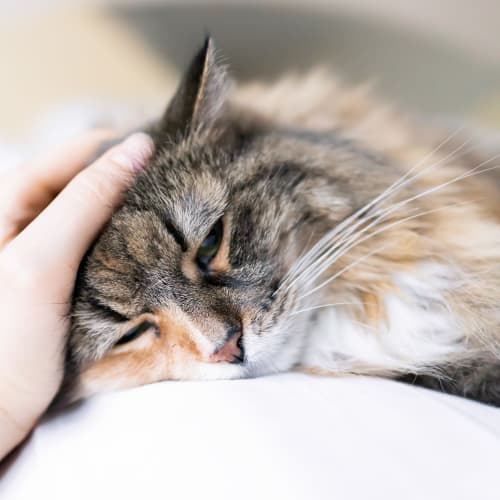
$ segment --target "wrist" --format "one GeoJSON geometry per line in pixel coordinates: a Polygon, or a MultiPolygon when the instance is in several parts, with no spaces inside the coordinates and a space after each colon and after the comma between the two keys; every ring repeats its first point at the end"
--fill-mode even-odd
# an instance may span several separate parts
{"type": "Polygon", "coordinates": [[[38,417],[27,417],[26,415],[21,419],[15,418],[10,411],[9,411],[0,406],[0,461],[11,451],[25,439],[35,424],[38,417]]]}
{"type": "Polygon", "coordinates": [[[35,426],[41,416],[43,415],[55,394],[55,390],[48,390],[48,386],[44,385],[42,390],[34,391],[30,394],[18,389],[12,394],[12,386],[0,387],[1,400],[0,405],[0,461],[12,450],[24,440],[35,426]]]}

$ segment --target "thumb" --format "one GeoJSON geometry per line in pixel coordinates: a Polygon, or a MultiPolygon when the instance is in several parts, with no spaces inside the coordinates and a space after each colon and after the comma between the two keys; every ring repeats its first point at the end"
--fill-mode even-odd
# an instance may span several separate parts
{"type": "Polygon", "coordinates": [[[111,149],[91,165],[74,177],[52,202],[6,249],[6,253],[14,252],[18,258],[23,255],[28,259],[22,259],[38,269],[43,269],[50,274],[63,263],[76,271],[84,255],[102,228],[122,201],[127,188],[131,186],[138,172],[142,170],[152,155],[154,146],[151,138],[144,133],[137,133],[130,136],[123,142],[111,149]]]}

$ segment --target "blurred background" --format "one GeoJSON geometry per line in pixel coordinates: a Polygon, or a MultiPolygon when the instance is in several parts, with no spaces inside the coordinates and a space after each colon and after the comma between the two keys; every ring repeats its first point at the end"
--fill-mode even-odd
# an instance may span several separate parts
{"type": "Polygon", "coordinates": [[[155,1],[81,0],[0,0],[0,60],[3,65],[0,82],[0,161],[14,161],[37,145],[48,144],[94,124],[117,121],[127,126],[159,113],[165,105],[175,83],[178,70],[184,66],[207,32],[211,33],[230,64],[234,75],[239,79],[272,78],[291,69],[305,69],[322,64],[333,67],[346,82],[373,81],[379,92],[411,111],[452,120],[464,120],[479,127],[500,128],[500,3],[496,0],[223,0],[159,0],[155,1]]]}

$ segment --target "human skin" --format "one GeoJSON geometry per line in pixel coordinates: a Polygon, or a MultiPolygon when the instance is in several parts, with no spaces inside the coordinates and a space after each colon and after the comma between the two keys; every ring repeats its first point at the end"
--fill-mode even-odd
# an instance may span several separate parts
{"type": "Polygon", "coordinates": [[[113,136],[113,132],[101,130],[90,132],[24,167],[0,177],[0,311],[0,461],[26,437],[47,408],[59,388],[63,373],[64,349],[69,326],[68,316],[74,283],[79,265],[88,248],[122,200],[123,194],[153,153],[153,142],[146,134],[135,134],[111,149],[85,169],[101,144],[113,136]]]}

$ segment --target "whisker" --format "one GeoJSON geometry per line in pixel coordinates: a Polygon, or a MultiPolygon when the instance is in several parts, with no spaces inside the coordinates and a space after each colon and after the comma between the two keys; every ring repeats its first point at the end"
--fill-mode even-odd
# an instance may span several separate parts
{"type": "MultiPolygon", "coordinates": [[[[297,299],[300,300],[314,293],[322,288],[331,282],[339,277],[354,266],[359,264],[368,258],[375,254],[380,253],[383,249],[387,248],[388,244],[381,246],[357,259],[348,265],[343,268],[332,276],[304,294],[297,299]]],[[[346,250],[347,252],[350,248],[346,250]]]]}
{"type": "MultiPolygon", "coordinates": [[[[411,202],[433,193],[463,179],[473,176],[482,174],[500,167],[500,164],[486,169],[478,170],[483,166],[500,157],[500,153],[482,162],[475,167],[452,179],[437,186],[433,187],[384,209],[380,212],[376,212],[380,215],[374,221],[350,238],[344,245],[347,245],[369,229],[386,220],[388,215],[401,208],[411,202]]],[[[339,256],[334,260],[330,259],[338,255],[338,245],[333,247],[324,255],[319,260],[326,262],[320,267],[321,272],[314,272],[315,278],[334,263],[334,261],[341,257],[339,256]]],[[[401,222],[409,220],[414,216],[401,219],[401,222]]],[[[302,275],[292,282],[296,283],[299,279],[303,279],[302,275]]],[[[317,263],[314,263],[315,271],[317,268],[317,263]]],[[[442,208],[448,208],[454,205],[450,205],[442,208]]],[[[372,234],[378,234],[378,231],[372,234]]],[[[366,222],[366,219],[361,222],[366,222]]],[[[365,238],[360,241],[365,241],[365,238]]],[[[426,215],[424,213],[419,215],[426,215]]]]}
{"type": "MultiPolygon", "coordinates": [[[[323,256],[314,263],[315,264],[301,274],[298,278],[302,280],[308,279],[312,274],[316,275],[325,270],[331,265],[330,261],[334,254],[356,239],[367,230],[374,226],[383,219],[382,214],[366,227],[352,235],[352,231],[347,233],[339,240],[335,241],[331,248],[323,254],[323,256]]],[[[360,219],[360,223],[356,225],[356,228],[369,221],[373,216],[360,219]]],[[[419,209],[415,208],[412,210],[415,211],[419,209]]]]}
{"type": "Polygon", "coordinates": [[[479,168],[496,159],[500,158],[500,153],[490,159],[482,162],[482,163],[457,177],[439,185],[431,188],[421,193],[411,197],[398,203],[393,207],[398,208],[407,204],[411,202],[433,193],[434,192],[450,185],[461,180],[477,175],[479,175],[496,169],[500,167],[500,165],[495,165],[495,166],[484,169],[478,171],[479,168]]]}
{"type": "MultiPolygon", "coordinates": [[[[464,127],[460,127],[427,155],[390,186],[375,198],[347,218],[317,242],[315,246],[306,254],[305,258],[300,258],[296,266],[291,268],[288,274],[282,282],[283,286],[289,281],[290,276],[295,276],[301,272],[304,268],[307,270],[307,264],[317,255],[325,251],[325,246],[333,244],[332,238],[337,235],[337,239],[339,234],[343,232],[349,234],[366,221],[362,218],[355,224],[348,227],[358,217],[362,216],[374,206],[381,201],[385,201],[396,192],[409,183],[414,181],[427,171],[438,166],[442,163],[452,158],[459,151],[465,147],[470,141],[465,141],[457,148],[437,162],[428,166],[424,169],[412,177],[408,178],[410,174],[457,134],[464,127]]],[[[323,253],[317,261],[325,258],[323,253]]],[[[297,281],[293,280],[292,284],[297,281]]],[[[376,213],[371,216],[378,215],[376,213]]]]}
{"type": "MultiPolygon", "coordinates": [[[[423,174],[431,170],[445,162],[456,158],[456,154],[469,144],[471,140],[466,140],[459,146],[442,158],[436,162],[429,165],[410,178],[407,178],[408,174],[409,174],[415,170],[415,166],[405,173],[405,174],[400,180],[393,184],[398,189],[407,184],[414,181],[419,178],[423,174]]],[[[424,163],[420,162],[419,166],[424,163]]],[[[461,154],[465,154],[467,150],[461,154]]]]}
{"type": "Polygon", "coordinates": [[[337,302],[339,303],[335,303],[323,304],[310,307],[294,311],[289,315],[292,316],[302,313],[324,308],[330,307],[334,307],[342,305],[362,305],[362,302],[337,302]]]}
{"type": "MultiPolygon", "coordinates": [[[[413,219],[434,213],[454,207],[472,203],[473,202],[460,202],[435,209],[424,211],[414,215],[406,217],[389,224],[384,225],[377,230],[367,235],[360,239],[356,239],[352,244],[346,247],[329,263],[329,267],[349,251],[363,242],[394,227],[413,219]]],[[[317,286],[300,297],[298,299],[302,299],[322,288],[351,268],[375,253],[379,253],[381,249],[386,248],[387,244],[375,250],[356,260],[317,286]]],[[[369,228],[366,228],[362,231],[366,231],[369,228]]],[[[315,279],[320,275],[316,275],[314,279],[315,279]]]]}

